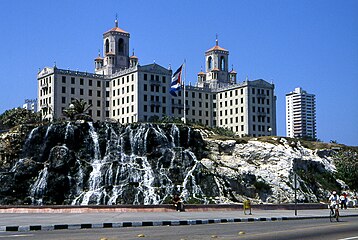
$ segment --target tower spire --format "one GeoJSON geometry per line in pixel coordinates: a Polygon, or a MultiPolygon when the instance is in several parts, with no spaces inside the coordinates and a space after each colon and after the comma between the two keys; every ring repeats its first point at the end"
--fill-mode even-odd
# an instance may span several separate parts
{"type": "Polygon", "coordinates": [[[216,34],[216,46],[218,46],[218,34],[216,34]]]}
{"type": "Polygon", "coordinates": [[[115,25],[115,27],[118,27],[118,14],[116,14],[115,25]]]}

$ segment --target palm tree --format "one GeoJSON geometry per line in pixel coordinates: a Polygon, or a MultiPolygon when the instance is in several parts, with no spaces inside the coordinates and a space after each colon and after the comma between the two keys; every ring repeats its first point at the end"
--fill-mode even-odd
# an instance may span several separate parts
{"type": "Polygon", "coordinates": [[[87,102],[82,99],[74,99],[70,105],[69,104],[69,108],[63,110],[63,114],[71,120],[83,119],[84,120],[91,120],[91,116],[86,112],[92,107],[92,104],[88,104],[87,106],[87,102]]]}

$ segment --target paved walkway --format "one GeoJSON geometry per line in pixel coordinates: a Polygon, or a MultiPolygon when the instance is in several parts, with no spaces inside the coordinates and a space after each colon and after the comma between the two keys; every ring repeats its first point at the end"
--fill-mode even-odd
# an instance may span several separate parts
{"type": "MultiPolygon", "coordinates": [[[[195,212],[138,212],[104,213],[0,213],[0,231],[20,231],[43,230],[70,229],[93,228],[106,228],[140,226],[177,225],[203,224],[227,222],[264,221],[290,220],[295,219],[320,218],[328,218],[329,209],[311,209],[309,210],[298,210],[296,217],[294,210],[254,210],[251,215],[246,215],[241,211],[217,211],[195,212]]],[[[354,208],[340,211],[342,217],[349,216],[358,216],[358,209],[352,209],[354,208]]]]}

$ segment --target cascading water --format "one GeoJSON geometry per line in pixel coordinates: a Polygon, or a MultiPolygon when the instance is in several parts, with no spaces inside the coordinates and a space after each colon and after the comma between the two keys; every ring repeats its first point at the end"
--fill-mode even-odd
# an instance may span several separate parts
{"type": "MultiPolygon", "coordinates": [[[[32,130],[25,142],[30,145],[35,143],[40,144],[36,147],[30,146],[36,150],[19,162],[21,170],[29,161],[34,171],[30,180],[31,184],[28,191],[34,204],[63,203],[70,203],[74,205],[105,204],[154,204],[169,203],[173,193],[177,191],[177,186],[182,186],[184,200],[188,200],[194,196],[198,198],[205,195],[197,184],[195,180],[200,162],[196,160],[195,155],[188,150],[190,146],[186,140],[181,141],[179,133],[184,132],[184,136],[190,138],[184,131],[190,131],[190,127],[180,131],[176,125],[136,124],[125,126],[114,123],[95,124],[91,123],[82,124],[70,122],[64,124],[53,124],[49,126],[43,126],[32,130]],[[45,168],[39,169],[40,164],[44,164],[45,168]],[[57,192],[57,186],[61,189],[57,192]]],[[[16,164],[12,171],[19,171],[16,164]]]]}
{"type": "Polygon", "coordinates": [[[41,170],[35,182],[31,187],[30,194],[32,200],[32,204],[37,205],[41,205],[43,204],[43,200],[42,197],[44,194],[46,190],[47,184],[48,169],[46,166],[45,168],[41,170]]]}

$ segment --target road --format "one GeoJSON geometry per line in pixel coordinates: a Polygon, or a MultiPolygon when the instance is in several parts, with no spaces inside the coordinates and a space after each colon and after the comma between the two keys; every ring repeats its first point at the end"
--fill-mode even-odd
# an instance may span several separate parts
{"type": "Polygon", "coordinates": [[[347,217],[341,219],[341,222],[330,222],[328,218],[322,219],[292,220],[287,221],[230,223],[180,226],[135,227],[110,229],[103,228],[99,229],[65,230],[21,232],[0,232],[0,240],[5,239],[45,240],[46,239],[61,240],[65,239],[78,240],[99,240],[103,239],[112,240],[127,240],[131,239],[156,240],[168,239],[173,240],[192,240],[215,239],[223,239],[227,240],[236,239],[264,239],[268,240],[273,239],[278,240],[283,239],[287,240],[294,239],[305,239],[316,240],[320,239],[331,240],[351,240],[358,239],[358,217],[347,217]]]}

